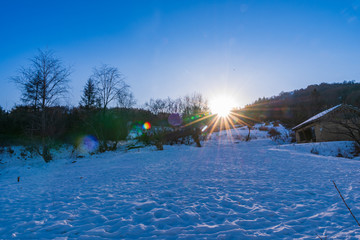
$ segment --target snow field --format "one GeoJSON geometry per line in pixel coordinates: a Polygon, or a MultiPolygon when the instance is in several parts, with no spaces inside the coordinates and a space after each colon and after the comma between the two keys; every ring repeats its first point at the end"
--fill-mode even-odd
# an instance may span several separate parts
{"type": "Polygon", "coordinates": [[[354,143],[350,141],[338,141],[334,142],[319,142],[300,144],[289,144],[276,146],[279,150],[300,152],[304,154],[305,153],[317,154],[319,155],[326,156],[341,157],[359,159],[359,157],[354,155],[355,148],[354,147],[354,143]]]}
{"type": "Polygon", "coordinates": [[[317,234],[323,237],[343,239],[360,239],[360,231],[335,189],[331,181],[335,181],[355,215],[360,216],[360,161],[317,155],[290,148],[283,148],[267,138],[266,132],[253,130],[254,141],[246,142],[236,140],[236,134],[246,135],[247,129],[232,131],[232,140],[224,131],[216,134],[200,148],[189,146],[164,146],[164,151],[155,151],[152,147],[125,152],[109,152],[76,160],[68,158],[59,159],[48,164],[37,163],[32,165],[28,163],[20,165],[13,164],[1,169],[0,182],[0,239],[48,238],[62,238],[97,239],[101,238],[154,239],[315,239],[317,234]],[[19,175],[21,182],[16,182],[19,175]]]}

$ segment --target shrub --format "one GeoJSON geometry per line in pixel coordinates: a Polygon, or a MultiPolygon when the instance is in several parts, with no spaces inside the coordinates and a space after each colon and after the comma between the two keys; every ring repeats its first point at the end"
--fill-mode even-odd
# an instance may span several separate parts
{"type": "Polygon", "coordinates": [[[182,128],[182,129],[166,133],[164,136],[164,142],[171,145],[174,144],[184,144],[189,145],[195,142],[197,147],[201,147],[200,140],[201,136],[201,132],[200,128],[182,128]]]}
{"type": "Polygon", "coordinates": [[[313,147],[310,152],[317,155],[319,154],[319,152],[317,148],[313,147]]]}
{"type": "Polygon", "coordinates": [[[342,153],[338,150],[338,153],[336,157],[344,157],[342,153]]]}
{"type": "Polygon", "coordinates": [[[150,131],[146,131],[136,139],[146,145],[155,145],[158,150],[163,150],[163,145],[166,144],[170,145],[177,144],[184,144],[189,145],[195,143],[197,147],[202,147],[200,142],[202,137],[200,128],[183,128],[179,130],[167,129],[163,128],[161,129],[157,129],[150,131]]]}
{"type": "Polygon", "coordinates": [[[143,134],[136,138],[138,142],[142,142],[145,145],[152,145],[156,146],[157,150],[163,150],[164,138],[164,136],[168,130],[166,129],[153,129],[151,130],[146,130],[143,134]]]}
{"type": "Polygon", "coordinates": [[[270,128],[268,132],[268,133],[272,140],[278,143],[279,144],[289,143],[294,142],[296,141],[295,137],[295,133],[291,131],[290,132],[286,132],[282,133],[278,131],[278,130],[274,128],[270,128]]]}
{"type": "Polygon", "coordinates": [[[235,140],[244,141],[244,138],[239,134],[235,135],[234,138],[235,140]]]}
{"type": "Polygon", "coordinates": [[[14,151],[10,146],[7,148],[7,152],[11,155],[15,152],[14,151]]]}
{"type": "Polygon", "coordinates": [[[274,128],[270,128],[268,131],[269,136],[274,140],[278,139],[281,135],[281,133],[277,130],[274,128]]]}
{"type": "Polygon", "coordinates": [[[24,151],[27,151],[30,155],[30,157],[32,157],[37,154],[36,148],[35,145],[28,145],[27,147],[26,145],[24,151]]]}
{"type": "Polygon", "coordinates": [[[289,134],[290,141],[291,143],[295,143],[296,141],[296,135],[294,131],[290,131],[289,134]]]}
{"type": "Polygon", "coordinates": [[[97,137],[99,141],[99,152],[104,152],[109,150],[112,151],[116,150],[118,142],[122,140],[126,139],[127,133],[128,135],[127,123],[124,118],[120,115],[113,111],[110,110],[106,112],[99,112],[94,114],[91,118],[86,121],[86,123],[92,131],[89,133],[97,137]]]}
{"type": "Polygon", "coordinates": [[[161,141],[157,141],[156,143],[155,141],[155,145],[157,149],[158,150],[163,150],[163,145],[161,141]]]}
{"type": "Polygon", "coordinates": [[[260,126],[259,129],[261,131],[267,131],[270,129],[268,127],[264,126],[260,126]]]}
{"type": "Polygon", "coordinates": [[[360,154],[360,145],[355,142],[354,143],[354,151],[353,155],[355,156],[359,156],[360,154]]]}
{"type": "Polygon", "coordinates": [[[42,153],[40,154],[43,158],[46,163],[50,162],[53,159],[51,154],[50,152],[50,148],[46,145],[44,145],[42,151],[42,153]]]}
{"type": "Polygon", "coordinates": [[[20,153],[20,156],[24,158],[28,157],[27,156],[27,153],[25,149],[22,149],[20,153]]]}
{"type": "Polygon", "coordinates": [[[151,140],[152,140],[149,132],[144,132],[144,133],[136,138],[138,142],[142,142],[145,146],[151,145],[151,140]]]}

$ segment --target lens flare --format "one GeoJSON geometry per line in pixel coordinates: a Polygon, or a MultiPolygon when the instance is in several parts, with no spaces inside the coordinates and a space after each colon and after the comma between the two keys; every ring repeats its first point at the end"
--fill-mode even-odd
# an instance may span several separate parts
{"type": "Polygon", "coordinates": [[[202,129],[201,131],[204,132],[208,127],[206,124],[202,129]]]}
{"type": "Polygon", "coordinates": [[[259,122],[259,117],[251,117],[246,114],[242,109],[236,109],[236,101],[228,94],[223,95],[219,95],[209,102],[210,112],[204,112],[191,116],[186,117],[183,119],[186,124],[182,127],[187,127],[191,126],[198,127],[203,124],[201,131],[207,139],[210,139],[212,134],[216,131],[220,131],[225,130],[228,138],[232,141],[234,140],[232,128],[236,132],[238,132],[237,128],[240,126],[246,126],[251,127],[251,122],[259,122]],[[194,125],[198,123],[198,126],[194,125]]]}
{"type": "Polygon", "coordinates": [[[91,135],[88,135],[80,139],[80,143],[79,146],[81,151],[84,152],[95,152],[97,149],[99,145],[99,143],[96,137],[91,135]]]}
{"type": "Polygon", "coordinates": [[[151,128],[151,124],[149,122],[145,122],[143,125],[143,129],[148,130],[151,128]]]}
{"type": "Polygon", "coordinates": [[[171,114],[168,118],[168,121],[170,125],[175,126],[177,126],[181,125],[182,121],[182,120],[181,116],[177,113],[175,113],[171,114]]]}

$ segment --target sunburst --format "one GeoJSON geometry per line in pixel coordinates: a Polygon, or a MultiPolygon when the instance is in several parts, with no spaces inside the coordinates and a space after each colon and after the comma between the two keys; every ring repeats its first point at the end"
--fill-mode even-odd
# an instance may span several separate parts
{"type": "Polygon", "coordinates": [[[209,105],[211,113],[216,115],[220,117],[221,118],[227,118],[235,106],[235,102],[231,97],[227,96],[219,96],[211,100],[209,105]]]}
{"type": "Polygon", "coordinates": [[[224,130],[227,132],[227,136],[231,139],[233,139],[231,129],[235,129],[236,133],[236,125],[249,126],[249,122],[256,120],[249,117],[243,114],[238,111],[234,111],[236,103],[230,96],[222,95],[224,96],[219,96],[211,100],[209,105],[210,113],[203,114],[203,117],[197,119],[187,124],[182,127],[187,127],[205,120],[208,119],[208,124],[201,130],[209,132],[207,138],[210,138],[214,131],[219,130],[221,131],[224,130]]]}

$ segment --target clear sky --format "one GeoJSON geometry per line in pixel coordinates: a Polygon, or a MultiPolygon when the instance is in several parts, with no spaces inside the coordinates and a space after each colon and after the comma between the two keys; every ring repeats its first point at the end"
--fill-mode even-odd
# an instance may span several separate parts
{"type": "Polygon", "coordinates": [[[254,1],[175,0],[153,1],[149,0],[79,1],[69,0],[53,1],[0,0],[0,105],[7,110],[20,103],[20,92],[8,78],[17,74],[17,69],[27,64],[29,59],[37,53],[37,49],[52,49],[59,58],[73,69],[71,77],[71,94],[67,102],[74,106],[78,105],[83,86],[92,72],[92,68],[103,63],[118,67],[124,75],[140,105],[152,98],[178,97],[193,92],[200,92],[209,98],[222,93],[233,95],[240,106],[250,103],[259,97],[276,95],[282,91],[289,91],[322,82],[341,82],[345,80],[353,80],[360,81],[360,1],[301,0],[283,1],[260,0],[254,1]]]}

